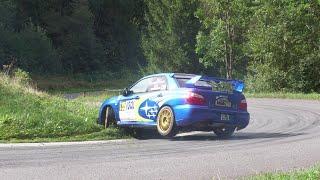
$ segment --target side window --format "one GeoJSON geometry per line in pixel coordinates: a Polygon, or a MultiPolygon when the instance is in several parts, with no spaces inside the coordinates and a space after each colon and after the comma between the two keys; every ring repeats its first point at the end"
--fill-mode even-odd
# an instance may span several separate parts
{"type": "Polygon", "coordinates": [[[134,92],[132,93],[142,93],[147,92],[147,88],[149,85],[152,78],[147,78],[145,79],[144,79],[138,82],[133,86],[129,89],[132,91],[134,92]]]}
{"type": "Polygon", "coordinates": [[[149,85],[147,89],[148,92],[153,91],[159,91],[166,90],[167,88],[167,82],[165,77],[163,76],[159,76],[155,77],[152,77],[149,85]]]}

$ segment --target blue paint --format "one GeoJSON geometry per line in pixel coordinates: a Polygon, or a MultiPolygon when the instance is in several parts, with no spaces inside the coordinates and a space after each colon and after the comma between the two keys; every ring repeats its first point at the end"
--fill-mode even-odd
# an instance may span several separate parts
{"type": "Polygon", "coordinates": [[[185,74],[167,73],[163,73],[161,74],[156,74],[144,77],[143,79],[157,77],[161,76],[166,78],[167,87],[166,90],[158,91],[153,91],[142,93],[133,94],[129,96],[117,96],[106,100],[101,106],[99,116],[99,122],[101,125],[105,118],[104,111],[107,106],[111,106],[114,110],[118,126],[141,127],[149,128],[152,127],[156,127],[157,112],[159,111],[162,106],[170,106],[173,111],[177,127],[192,127],[198,123],[205,122],[216,123],[230,125],[237,127],[240,129],[244,128],[248,125],[250,117],[249,113],[245,110],[238,109],[239,103],[245,98],[242,92],[245,86],[242,81],[234,80],[228,80],[219,78],[196,75],[187,75],[186,88],[179,88],[176,78],[183,76],[185,74]],[[143,102],[135,107],[140,117],[151,121],[141,121],[137,120],[127,121],[119,119],[119,102],[127,101],[133,99],[143,102]],[[208,87],[201,87],[195,86],[196,82],[200,80],[205,81],[226,82],[231,84],[233,88],[233,92],[218,92],[212,91],[212,88],[208,87]],[[196,93],[204,97],[206,103],[201,106],[188,104],[186,99],[190,92],[196,93]],[[221,106],[215,104],[217,99],[220,101],[219,97],[227,97],[222,100],[228,99],[231,103],[231,106],[224,102],[219,102],[221,106]],[[227,114],[231,117],[230,121],[221,121],[221,114],[227,114]]]}

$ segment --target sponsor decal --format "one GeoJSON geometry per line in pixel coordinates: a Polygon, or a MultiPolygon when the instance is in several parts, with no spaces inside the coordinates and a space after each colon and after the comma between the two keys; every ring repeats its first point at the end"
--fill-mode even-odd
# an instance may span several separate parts
{"type": "Polygon", "coordinates": [[[155,91],[166,90],[166,79],[163,77],[153,77],[151,80],[150,84],[147,90],[148,91],[155,91]]]}
{"type": "Polygon", "coordinates": [[[231,103],[228,98],[227,96],[217,96],[216,99],[215,104],[216,106],[225,107],[231,107],[231,103]]]}
{"type": "Polygon", "coordinates": [[[156,120],[157,113],[159,108],[158,104],[154,101],[148,99],[142,103],[139,108],[139,115],[144,118],[147,119],[156,120]]]}

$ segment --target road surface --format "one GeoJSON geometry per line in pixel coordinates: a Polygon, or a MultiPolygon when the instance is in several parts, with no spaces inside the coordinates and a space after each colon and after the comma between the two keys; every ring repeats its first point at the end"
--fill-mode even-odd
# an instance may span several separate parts
{"type": "Polygon", "coordinates": [[[234,179],[262,172],[283,171],[311,166],[320,162],[320,101],[261,99],[249,99],[248,103],[251,116],[251,123],[247,128],[236,133],[234,137],[228,140],[219,140],[211,133],[205,133],[197,132],[189,134],[183,134],[171,140],[164,139],[130,140],[105,142],[64,144],[64,143],[51,144],[13,145],[0,145],[0,179],[101,179],[224,179],[234,179]]]}

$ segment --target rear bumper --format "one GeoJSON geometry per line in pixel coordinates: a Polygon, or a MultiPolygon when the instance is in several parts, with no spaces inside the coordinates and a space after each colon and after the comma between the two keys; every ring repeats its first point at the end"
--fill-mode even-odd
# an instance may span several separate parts
{"type": "Polygon", "coordinates": [[[245,128],[249,123],[250,117],[249,113],[245,111],[241,112],[241,111],[228,110],[216,109],[211,109],[205,106],[187,105],[178,105],[173,108],[175,116],[175,118],[177,126],[182,127],[186,127],[196,125],[203,122],[205,124],[212,126],[214,126],[218,124],[221,125],[232,126],[237,127],[238,130],[241,129],[245,128]],[[221,118],[221,114],[226,114],[231,116],[230,120],[226,121],[222,121],[221,118]]]}

